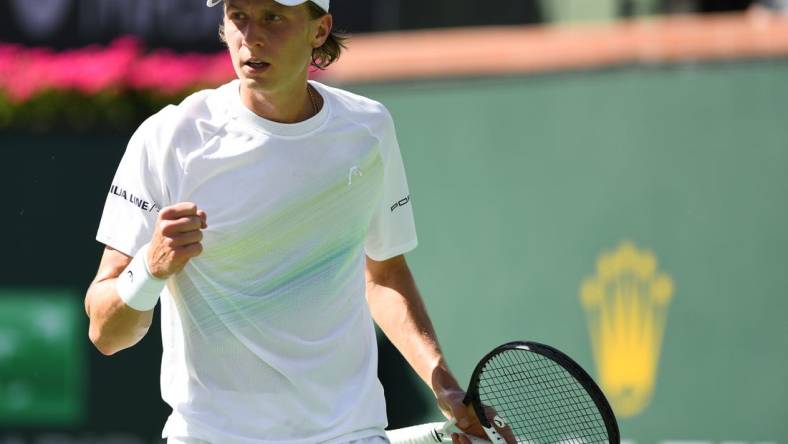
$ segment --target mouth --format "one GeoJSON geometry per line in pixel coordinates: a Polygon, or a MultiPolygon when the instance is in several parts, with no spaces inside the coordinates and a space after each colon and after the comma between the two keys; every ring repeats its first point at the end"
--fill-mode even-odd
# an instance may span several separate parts
{"type": "Polygon", "coordinates": [[[260,59],[255,58],[251,58],[244,62],[244,66],[254,71],[258,71],[265,70],[270,64],[260,59]]]}

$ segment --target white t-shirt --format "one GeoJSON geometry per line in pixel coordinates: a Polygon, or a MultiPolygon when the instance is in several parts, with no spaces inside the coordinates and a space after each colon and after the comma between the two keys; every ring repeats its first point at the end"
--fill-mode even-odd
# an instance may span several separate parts
{"type": "Polygon", "coordinates": [[[217,89],[196,93],[177,106],[168,106],[144,122],[132,137],[110,188],[96,239],[130,256],[150,240],[157,215],[161,207],[188,200],[207,212],[208,229],[204,230],[204,251],[168,280],[161,299],[163,353],[161,379],[162,398],[174,409],[164,429],[163,437],[192,437],[218,444],[305,444],[345,442],[382,434],[387,422],[383,392],[377,377],[377,353],[373,324],[365,298],[364,255],[380,261],[412,250],[417,242],[407,182],[391,116],[381,103],[311,81],[325,101],[318,115],[297,124],[282,124],[262,119],[241,104],[238,80],[217,89]]]}

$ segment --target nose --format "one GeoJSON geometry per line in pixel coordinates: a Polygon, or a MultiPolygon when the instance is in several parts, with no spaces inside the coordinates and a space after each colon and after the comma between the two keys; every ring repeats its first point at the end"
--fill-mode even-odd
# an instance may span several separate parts
{"type": "Polygon", "coordinates": [[[244,39],[244,45],[248,47],[260,47],[264,46],[264,27],[261,25],[251,21],[247,25],[243,31],[244,39]]]}

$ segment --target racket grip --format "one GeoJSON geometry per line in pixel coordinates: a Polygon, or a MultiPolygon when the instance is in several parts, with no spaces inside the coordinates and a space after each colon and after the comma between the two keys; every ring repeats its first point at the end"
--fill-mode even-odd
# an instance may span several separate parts
{"type": "MultiPolygon", "coordinates": [[[[447,422],[439,422],[429,423],[393,430],[386,431],[387,436],[391,444],[434,444],[444,442],[451,442],[451,432],[449,429],[454,425],[452,420],[447,422]]],[[[469,435],[466,436],[472,444],[489,444],[489,441],[469,435]]]]}
{"type": "Polygon", "coordinates": [[[450,435],[445,432],[446,423],[437,422],[386,431],[387,436],[391,444],[432,444],[444,442],[443,440],[444,436],[448,436],[450,441],[450,435]]]}

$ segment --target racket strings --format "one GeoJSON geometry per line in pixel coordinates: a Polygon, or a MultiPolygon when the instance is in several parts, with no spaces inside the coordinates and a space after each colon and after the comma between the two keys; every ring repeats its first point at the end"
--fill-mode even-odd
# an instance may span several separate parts
{"type": "MultiPolygon", "coordinates": [[[[564,402],[582,396],[584,392],[580,393],[574,390],[567,390],[557,385],[554,379],[545,379],[544,374],[537,374],[538,383],[543,383],[550,390],[541,396],[533,396],[523,395],[523,399],[517,402],[517,408],[527,413],[525,417],[531,429],[536,422],[545,427],[574,427],[575,432],[593,428],[593,421],[588,421],[589,415],[595,413],[594,409],[589,410],[580,404],[567,404],[570,407],[558,408],[557,403],[564,402]],[[571,413],[575,417],[567,417],[566,413],[571,413]],[[528,415],[529,411],[536,414],[528,415]]],[[[513,379],[510,375],[508,383],[522,383],[526,378],[513,379]]],[[[506,397],[512,401],[511,394],[506,397]]],[[[503,405],[504,408],[509,409],[509,405],[503,405]]],[[[533,385],[533,380],[528,383],[533,385]]]]}
{"type": "MultiPolygon", "coordinates": [[[[541,397],[536,397],[526,398],[518,400],[510,395],[504,397],[514,405],[504,403],[501,407],[508,411],[512,409],[520,409],[525,412],[525,426],[539,423],[545,426],[555,426],[572,427],[576,430],[580,431],[593,429],[596,424],[586,419],[595,413],[595,409],[582,408],[584,406],[577,406],[576,408],[562,409],[555,408],[553,404],[556,402],[556,398],[561,399],[562,393],[568,393],[564,391],[556,393],[545,402],[541,397]],[[574,419],[570,420],[564,417],[567,411],[574,415],[574,419]],[[534,407],[530,409],[536,413],[529,415],[528,406],[530,405],[534,407]],[[578,426],[578,424],[589,426],[584,428],[578,426]]],[[[516,421],[508,421],[517,427],[516,421]]],[[[571,396],[578,396],[574,392],[571,396]]]]}
{"type": "MultiPolygon", "coordinates": [[[[540,442],[540,438],[547,438],[545,442],[557,442],[549,436],[554,436],[556,430],[572,430],[571,439],[560,439],[564,441],[581,438],[587,438],[589,434],[593,434],[597,425],[594,421],[590,421],[586,418],[596,413],[588,409],[577,408],[573,409],[556,409],[549,403],[538,403],[534,403],[537,414],[525,414],[522,421],[510,420],[511,413],[506,413],[502,415],[514,430],[518,430],[518,436],[523,436],[522,429],[526,429],[529,433],[529,442],[540,442]],[[551,432],[546,434],[533,429],[538,423],[542,429],[549,428],[551,432]],[[574,419],[566,419],[567,413],[574,415],[574,419]]],[[[518,405],[512,408],[523,409],[523,403],[518,401],[518,405]]],[[[513,406],[503,405],[503,409],[509,411],[513,406]]]]}
{"type": "Polygon", "coordinates": [[[511,428],[519,443],[539,444],[570,443],[608,443],[609,439],[604,421],[593,400],[582,385],[564,368],[550,359],[527,350],[516,349],[505,351],[495,356],[486,363],[480,378],[478,387],[482,404],[493,407],[497,413],[511,428]]]}
{"type": "MultiPolygon", "coordinates": [[[[558,403],[563,402],[565,405],[567,400],[578,395],[576,391],[562,389],[556,384],[555,376],[544,372],[545,366],[535,366],[542,371],[536,374],[536,381],[530,380],[535,378],[517,378],[512,365],[506,365],[499,375],[511,385],[516,387],[527,381],[531,386],[535,383],[546,386],[546,391],[538,392],[533,396],[522,394],[520,400],[511,392],[502,397],[510,403],[497,404],[491,403],[508,412],[501,415],[510,422],[515,429],[527,426],[529,431],[534,432],[535,424],[541,424],[540,428],[555,431],[562,428],[573,427],[573,439],[577,439],[578,432],[588,431],[594,428],[594,421],[588,421],[589,413],[595,413],[595,408],[590,411],[579,405],[567,404],[571,407],[559,408],[558,403]],[[513,408],[523,412],[524,424],[518,424],[518,420],[511,420],[513,408]],[[575,417],[567,417],[568,413],[575,417]]],[[[540,437],[538,433],[531,433],[532,439],[540,437]]]]}

